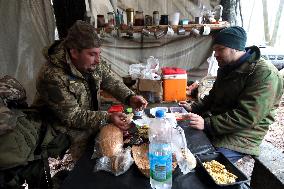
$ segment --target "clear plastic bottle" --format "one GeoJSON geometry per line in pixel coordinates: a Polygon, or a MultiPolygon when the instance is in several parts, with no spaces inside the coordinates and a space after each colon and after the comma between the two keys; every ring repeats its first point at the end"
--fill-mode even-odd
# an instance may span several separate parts
{"type": "Polygon", "coordinates": [[[170,189],[172,186],[172,153],[171,138],[172,138],[171,134],[172,128],[170,124],[164,117],[165,112],[162,110],[157,110],[156,114],[156,118],[150,123],[149,140],[150,140],[149,151],[150,173],[150,184],[153,189],[170,189]]]}

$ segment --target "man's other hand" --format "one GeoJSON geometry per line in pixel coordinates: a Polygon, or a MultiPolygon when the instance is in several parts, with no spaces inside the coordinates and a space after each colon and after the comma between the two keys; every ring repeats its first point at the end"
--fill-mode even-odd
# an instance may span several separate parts
{"type": "Polygon", "coordinates": [[[185,119],[190,120],[189,126],[196,129],[200,130],[204,130],[204,119],[200,116],[196,114],[192,113],[187,113],[189,114],[183,115],[184,120],[185,119]]]}
{"type": "Polygon", "coordinates": [[[133,95],[135,96],[131,96],[130,101],[130,106],[136,110],[134,111],[141,111],[146,108],[146,107],[148,103],[143,97],[138,95],[133,95]]]}
{"type": "Polygon", "coordinates": [[[191,107],[190,103],[189,103],[185,101],[180,101],[179,104],[179,106],[183,107],[189,112],[192,110],[191,107]]]}
{"type": "Polygon", "coordinates": [[[111,123],[112,123],[116,126],[122,130],[126,130],[130,128],[130,119],[128,119],[126,114],[119,112],[115,112],[110,114],[110,119],[111,123]]]}

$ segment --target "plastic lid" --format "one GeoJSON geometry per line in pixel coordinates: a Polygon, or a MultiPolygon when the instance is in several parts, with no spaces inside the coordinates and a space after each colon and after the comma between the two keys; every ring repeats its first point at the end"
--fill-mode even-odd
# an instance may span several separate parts
{"type": "Polygon", "coordinates": [[[167,75],[180,74],[186,74],[186,70],[180,68],[172,67],[164,67],[162,68],[161,68],[163,75],[167,75]]]}
{"type": "Polygon", "coordinates": [[[161,110],[157,110],[155,114],[156,118],[163,118],[165,114],[165,111],[161,110]]]}

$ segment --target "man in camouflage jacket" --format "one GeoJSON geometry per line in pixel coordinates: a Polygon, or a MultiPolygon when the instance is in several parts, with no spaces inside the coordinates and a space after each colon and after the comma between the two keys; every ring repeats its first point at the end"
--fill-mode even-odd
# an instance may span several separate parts
{"type": "Polygon", "coordinates": [[[126,115],[122,113],[110,113],[100,110],[100,89],[107,91],[120,101],[130,105],[136,109],[142,109],[146,107],[147,101],[143,98],[134,94],[110,69],[106,62],[100,59],[100,47],[101,43],[94,27],[82,21],[77,21],[69,30],[68,35],[64,41],[60,42],[56,42],[44,52],[47,62],[41,69],[38,75],[37,82],[37,94],[33,105],[41,110],[47,118],[48,122],[53,122],[57,129],[68,134],[71,138],[72,147],[71,148],[71,153],[74,159],[78,159],[84,150],[87,142],[91,135],[97,132],[101,126],[107,123],[112,123],[123,130],[128,129],[128,124],[126,120],[126,115]]]}
{"type": "Polygon", "coordinates": [[[241,158],[244,154],[259,155],[259,146],[267,131],[271,123],[273,123],[276,109],[283,93],[283,77],[273,65],[260,58],[260,51],[258,47],[254,46],[245,49],[246,37],[246,32],[240,27],[231,27],[220,31],[214,40],[213,48],[219,67],[217,78],[209,94],[201,102],[190,104],[192,105],[181,103],[181,105],[186,107],[190,111],[189,118],[192,127],[203,130],[212,138],[212,142],[216,146],[218,150],[234,162],[241,158]]]}

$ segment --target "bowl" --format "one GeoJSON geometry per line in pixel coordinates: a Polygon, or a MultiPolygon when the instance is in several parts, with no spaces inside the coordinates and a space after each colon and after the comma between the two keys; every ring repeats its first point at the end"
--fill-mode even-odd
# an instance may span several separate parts
{"type": "Polygon", "coordinates": [[[177,121],[178,120],[183,120],[183,115],[188,113],[185,109],[184,107],[170,107],[169,110],[170,108],[170,112],[174,114],[177,121]]]}

